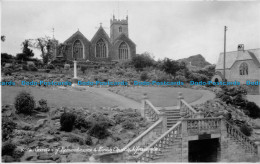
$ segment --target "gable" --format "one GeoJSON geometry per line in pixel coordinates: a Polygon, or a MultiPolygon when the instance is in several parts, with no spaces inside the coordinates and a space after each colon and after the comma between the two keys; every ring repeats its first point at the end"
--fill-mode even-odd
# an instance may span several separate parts
{"type": "Polygon", "coordinates": [[[105,39],[106,41],[110,43],[110,39],[108,35],[102,27],[102,25],[95,34],[91,40],[92,43],[96,42],[101,38],[105,39]]]}
{"type": "MultiPolygon", "coordinates": [[[[237,51],[227,52],[226,55],[226,69],[230,69],[234,64],[237,61],[249,60],[253,60],[253,61],[256,65],[256,66],[260,67],[260,62],[259,64],[260,58],[260,49],[252,49],[254,50],[237,51]]],[[[224,53],[221,53],[219,56],[219,57],[218,61],[216,65],[216,69],[223,69],[224,67],[224,53]]]]}
{"type": "Polygon", "coordinates": [[[70,37],[66,40],[65,39],[64,43],[73,42],[75,39],[76,37],[78,39],[79,38],[83,40],[84,41],[90,42],[89,41],[80,31],[78,31],[76,32],[70,37]]]}
{"type": "Polygon", "coordinates": [[[115,39],[114,44],[115,45],[116,45],[118,41],[124,41],[129,45],[136,46],[134,42],[123,33],[120,35],[120,36],[115,39]]]}

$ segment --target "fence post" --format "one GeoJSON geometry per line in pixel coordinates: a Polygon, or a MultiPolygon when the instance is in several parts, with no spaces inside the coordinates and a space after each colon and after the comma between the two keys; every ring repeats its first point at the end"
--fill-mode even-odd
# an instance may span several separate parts
{"type": "Polygon", "coordinates": [[[167,115],[165,111],[165,108],[163,108],[160,110],[160,114],[159,117],[163,120],[162,125],[163,125],[162,130],[163,133],[167,131],[167,115]]]}
{"type": "Polygon", "coordinates": [[[186,120],[183,118],[181,118],[182,122],[182,127],[181,125],[182,129],[182,148],[181,152],[182,158],[182,162],[188,162],[188,137],[187,124],[187,120],[186,120]]]}
{"type": "Polygon", "coordinates": [[[145,94],[144,92],[142,101],[141,106],[142,104],[141,109],[141,116],[144,117],[145,117],[145,112],[146,100],[148,99],[147,94],[146,92],[145,94]]]}

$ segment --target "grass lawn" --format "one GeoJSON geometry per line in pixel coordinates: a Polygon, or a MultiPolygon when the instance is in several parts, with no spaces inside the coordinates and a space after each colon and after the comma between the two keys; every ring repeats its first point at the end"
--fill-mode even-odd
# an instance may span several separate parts
{"type": "Polygon", "coordinates": [[[29,92],[33,95],[35,100],[37,101],[41,99],[46,99],[49,105],[49,106],[56,107],[66,106],[69,107],[86,107],[90,108],[94,106],[99,107],[106,107],[121,106],[125,105],[115,99],[98,94],[100,93],[95,93],[86,91],[68,90],[54,89],[50,88],[46,88],[24,87],[10,87],[2,86],[2,104],[13,104],[16,96],[20,91],[25,90],[29,92]]]}
{"type": "Polygon", "coordinates": [[[202,94],[199,90],[195,90],[186,88],[169,88],[145,87],[142,87],[138,88],[114,88],[111,90],[118,91],[118,94],[126,96],[139,102],[141,102],[144,93],[147,93],[148,97],[148,98],[155,106],[162,107],[174,106],[177,105],[178,96],[178,92],[182,92],[184,99],[189,103],[193,102],[201,98],[202,94]]]}
{"type": "MultiPolygon", "coordinates": [[[[43,98],[48,101],[49,106],[56,107],[66,106],[69,107],[71,106],[76,107],[85,107],[92,108],[93,106],[100,107],[109,107],[118,106],[126,108],[140,108],[140,104],[132,100],[127,99],[121,96],[111,92],[104,88],[90,88],[84,91],[70,90],[65,90],[49,88],[23,87],[12,87],[2,86],[2,104],[13,104],[16,96],[20,91],[25,90],[31,93],[37,101],[43,98]]],[[[141,88],[134,88],[130,89],[118,88],[121,93],[125,93],[128,97],[140,102],[143,96],[143,93],[146,92],[150,101],[156,106],[173,106],[177,104],[178,92],[182,92],[185,100],[190,103],[197,100],[202,97],[202,94],[197,90],[188,89],[184,88],[162,88],[146,87],[141,88]]]]}

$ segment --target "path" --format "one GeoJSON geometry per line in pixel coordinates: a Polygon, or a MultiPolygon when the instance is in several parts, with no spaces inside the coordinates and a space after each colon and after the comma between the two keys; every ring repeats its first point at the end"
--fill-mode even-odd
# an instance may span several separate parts
{"type": "Polygon", "coordinates": [[[111,101],[120,102],[118,103],[122,105],[118,105],[124,107],[126,108],[129,108],[140,109],[141,105],[142,104],[138,102],[133,100],[117,94],[109,91],[107,88],[97,88],[89,87],[85,90],[90,93],[94,96],[102,96],[107,99],[111,99],[111,101]]]}

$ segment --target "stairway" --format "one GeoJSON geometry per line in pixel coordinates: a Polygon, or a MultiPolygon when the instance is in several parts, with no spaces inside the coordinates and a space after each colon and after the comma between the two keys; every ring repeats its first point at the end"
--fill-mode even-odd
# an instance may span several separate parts
{"type": "Polygon", "coordinates": [[[170,128],[177,123],[177,121],[181,118],[180,113],[180,109],[176,106],[171,107],[159,108],[159,111],[164,111],[166,113],[167,117],[167,126],[168,130],[170,128]]]}

